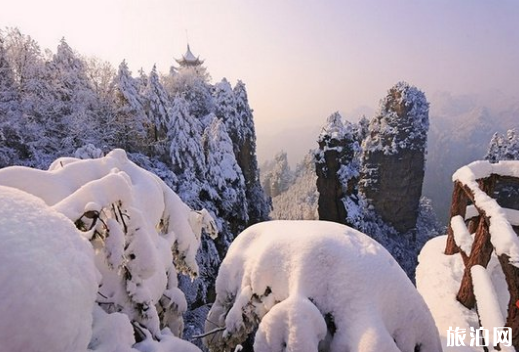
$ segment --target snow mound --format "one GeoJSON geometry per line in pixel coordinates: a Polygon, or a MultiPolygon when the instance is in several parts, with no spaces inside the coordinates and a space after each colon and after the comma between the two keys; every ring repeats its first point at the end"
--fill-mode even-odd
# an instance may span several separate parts
{"type": "Polygon", "coordinates": [[[278,350],[295,351],[411,351],[420,345],[420,351],[440,351],[440,343],[437,329],[425,303],[405,274],[388,252],[382,246],[362,233],[340,224],[321,221],[272,221],[254,225],[240,234],[232,244],[221,266],[216,283],[216,300],[207,318],[206,333],[213,332],[204,339],[211,351],[228,351],[244,341],[256,328],[255,352],[278,350]]]}
{"type": "Polygon", "coordinates": [[[91,338],[92,330],[92,310],[96,297],[98,282],[98,273],[94,264],[94,255],[91,245],[81,237],[71,221],[62,215],[48,207],[41,199],[16,189],[0,186],[0,284],[0,332],[0,352],[23,351],[49,351],[58,352],[85,351],[91,338]]]}
{"type": "MultiPolygon", "coordinates": [[[[110,346],[117,346],[116,351],[130,350],[135,342],[134,332],[144,344],[146,351],[168,351],[183,331],[183,313],[188,309],[185,297],[178,287],[177,273],[181,272],[195,277],[198,273],[196,255],[203,229],[210,235],[216,235],[216,225],[207,210],[193,211],[169,188],[155,175],[139,167],[128,159],[124,150],[116,149],[104,157],[93,159],[62,158],[55,161],[47,171],[31,169],[24,167],[10,167],[0,170],[0,185],[5,185],[34,194],[31,198],[55,213],[60,213],[79,241],[89,240],[86,251],[101,274],[101,282],[92,284],[86,292],[93,291],[96,303],[108,316],[96,312],[94,319],[93,336],[89,348],[100,352],[111,351],[110,346]],[[114,334],[107,334],[98,325],[108,327],[114,334]]],[[[68,293],[63,281],[45,277],[60,292],[68,293]]],[[[58,247],[51,246],[52,251],[67,253],[69,245],[63,244],[58,247]]],[[[50,262],[48,271],[56,270],[57,264],[50,262]]],[[[38,228],[34,227],[34,236],[39,236],[38,228]]],[[[65,321],[78,317],[64,316],[65,321]]],[[[20,289],[14,288],[15,292],[25,292],[20,289]]],[[[94,306],[89,307],[91,317],[94,306]]],[[[81,273],[77,271],[76,276],[81,277],[81,273]]],[[[92,323],[92,317],[86,321],[92,323]]],[[[67,351],[77,351],[73,348],[67,351]]]]}

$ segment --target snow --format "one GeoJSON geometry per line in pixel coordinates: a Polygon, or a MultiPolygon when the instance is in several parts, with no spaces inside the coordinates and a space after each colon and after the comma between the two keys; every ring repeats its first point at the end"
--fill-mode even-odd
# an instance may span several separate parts
{"type": "MultiPolygon", "coordinates": [[[[76,295],[81,301],[88,293],[92,296],[87,309],[89,317],[82,317],[67,305],[67,300],[56,294],[64,303],[57,301],[48,306],[60,313],[59,303],[71,312],[63,312],[62,321],[74,328],[75,319],[82,318],[88,327],[86,335],[79,343],[87,344],[90,337],[94,301],[109,314],[108,318],[99,312],[94,314],[94,323],[115,327],[123,343],[129,348],[134,341],[127,334],[129,330],[133,333],[132,323],[138,323],[144,335],[149,336],[149,351],[166,351],[180,339],[168,336],[174,334],[180,337],[183,327],[183,314],[187,308],[185,297],[178,288],[177,272],[194,276],[198,275],[198,267],[195,259],[203,230],[215,237],[216,225],[207,211],[194,212],[170,189],[156,176],[132,163],[123,150],[115,150],[102,158],[81,160],[72,158],[55,161],[49,171],[36,170],[24,167],[9,167],[0,170],[0,185],[4,185],[31,193],[31,201],[60,216],[65,225],[57,224],[47,219],[47,226],[39,225],[32,228],[31,236],[56,236],[52,231],[59,232],[61,227],[70,230],[83,245],[78,254],[67,247],[80,246],[56,240],[49,243],[49,268],[42,266],[41,270],[47,270],[52,276],[40,275],[50,286],[67,295],[75,292],[64,288],[63,282],[70,282],[73,289],[74,279],[60,280],[60,273],[53,273],[62,263],[52,263],[52,256],[60,257],[57,253],[67,254],[81,262],[86,254],[90,260],[85,265],[86,275],[70,264],[70,270],[79,278],[93,276],[88,272],[89,265],[101,273],[101,281],[89,282],[82,287],[83,293],[76,295]],[[150,340],[158,340],[161,344],[156,344],[150,340]],[[75,225],[82,231],[77,231],[75,225]]],[[[101,341],[107,337],[94,325],[93,332],[93,342],[101,352],[108,349],[101,341]]],[[[81,348],[66,348],[67,352],[84,350],[86,345],[81,348]]],[[[54,351],[64,350],[57,347],[48,349],[54,351]]],[[[80,307],[85,306],[74,301],[80,307]]],[[[21,318],[26,323],[31,321],[21,318]]]]}
{"type": "Polygon", "coordinates": [[[405,149],[424,151],[426,146],[427,133],[429,126],[429,105],[423,92],[405,82],[399,82],[389,90],[385,98],[380,101],[380,110],[377,117],[371,120],[369,127],[369,133],[363,143],[363,149],[373,151],[382,151],[388,155],[393,155],[405,149]]]}
{"type": "Polygon", "coordinates": [[[183,59],[186,61],[190,62],[194,62],[198,59],[192,53],[190,49],[190,47],[188,44],[186,53],[183,55],[183,59]]]}
{"type": "MultiPolygon", "coordinates": [[[[501,312],[498,298],[493,284],[489,275],[484,267],[480,265],[476,265],[471,268],[471,273],[475,295],[477,303],[478,313],[483,327],[491,331],[495,328],[504,327],[506,322],[506,321],[501,312]]],[[[489,344],[493,346],[494,345],[493,334],[489,334],[490,339],[489,344]]]]}
{"type": "Polygon", "coordinates": [[[507,218],[506,214],[497,202],[480,189],[477,180],[494,174],[506,176],[519,177],[519,161],[501,161],[496,164],[492,164],[488,161],[476,161],[459,169],[453,175],[453,181],[462,183],[470,189],[474,197],[474,206],[483,211],[488,218],[490,223],[489,228],[492,243],[498,255],[507,254],[510,258],[510,263],[515,266],[519,266],[519,240],[510,223],[507,218]]]}
{"type": "MultiPolygon", "coordinates": [[[[478,316],[476,310],[469,310],[459,303],[456,298],[464,272],[464,264],[460,255],[445,255],[444,252],[447,236],[439,236],[426,243],[419,256],[419,264],[416,270],[416,282],[418,290],[429,307],[440,334],[443,351],[482,351],[481,347],[469,346],[447,346],[448,334],[449,327],[464,329],[469,336],[470,328],[479,329],[478,316]]],[[[499,319],[495,318],[506,314],[509,300],[507,285],[499,261],[494,253],[486,269],[486,274],[481,275],[481,269],[477,269],[475,285],[478,304],[478,310],[480,303],[484,308],[484,313],[491,318],[492,324],[496,324],[499,319]],[[482,302],[491,299],[492,303],[482,302]],[[493,287],[491,291],[487,289],[493,287]]],[[[468,337],[464,344],[469,345],[468,337]]],[[[490,335],[492,335],[492,327],[490,327],[490,335]]],[[[489,324],[487,321],[482,324],[489,324]]]]}
{"type": "Polygon", "coordinates": [[[342,117],[339,112],[334,112],[336,113],[331,114],[327,119],[326,125],[322,127],[322,130],[318,138],[318,143],[326,139],[342,140],[348,131],[345,127],[342,121],[342,117]]]}
{"type": "Polygon", "coordinates": [[[382,351],[412,350],[419,344],[422,351],[439,351],[440,343],[434,321],[423,300],[405,274],[388,252],[376,242],[360,232],[340,224],[321,221],[271,221],[254,225],[240,234],[232,244],[221,266],[216,283],[216,300],[208,316],[206,331],[225,326],[225,331],[213,334],[206,338],[206,343],[215,351],[230,350],[243,341],[260,321],[256,335],[255,351],[270,351],[286,343],[286,351],[315,351],[318,343],[329,344],[331,351],[382,351]],[[325,331],[326,321],[335,325],[336,331],[330,327],[325,331]]]}
{"type": "Polygon", "coordinates": [[[91,338],[92,310],[96,297],[99,275],[93,263],[94,254],[90,244],[81,237],[71,221],[62,215],[48,207],[41,199],[16,189],[0,186],[0,242],[0,300],[5,303],[0,305],[0,351],[51,351],[58,352],[85,351],[91,338]]]}
{"type": "Polygon", "coordinates": [[[454,233],[454,236],[456,243],[467,256],[470,256],[471,251],[473,242],[473,239],[466,226],[463,218],[459,215],[451,218],[451,226],[454,233]]]}

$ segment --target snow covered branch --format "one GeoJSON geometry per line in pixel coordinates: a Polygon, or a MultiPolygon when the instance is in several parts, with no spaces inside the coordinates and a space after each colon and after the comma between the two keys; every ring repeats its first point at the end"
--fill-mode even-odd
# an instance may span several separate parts
{"type": "Polygon", "coordinates": [[[97,303],[104,311],[95,310],[92,301],[90,310],[94,317],[93,340],[100,349],[103,344],[125,344],[129,348],[135,343],[132,328],[128,337],[116,335],[109,336],[97,330],[95,324],[111,324],[117,315],[116,329],[120,329],[122,325],[137,324],[150,339],[162,342],[181,335],[183,328],[182,314],[188,309],[184,295],[178,288],[177,271],[196,277],[198,268],[195,258],[200,242],[201,234],[205,229],[212,237],[216,236],[216,225],[207,211],[194,212],[181,201],[179,197],[157,177],[128,160],[123,150],[115,150],[103,158],[82,160],[71,158],[54,162],[50,171],[43,171],[20,167],[11,167],[0,170],[0,184],[33,194],[47,204],[49,211],[57,214],[61,213],[81,230],[84,238],[90,240],[91,265],[95,265],[101,276],[100,283],[92,285],[97,293],[97,303]],[[119,318],[121,312],[126,318],[119,318]]]}

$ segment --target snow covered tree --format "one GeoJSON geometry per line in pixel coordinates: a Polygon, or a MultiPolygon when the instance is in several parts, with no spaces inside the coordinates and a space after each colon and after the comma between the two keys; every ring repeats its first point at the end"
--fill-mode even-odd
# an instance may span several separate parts
{"type": "Polygon", "coordinates": [[[200,74],[198,71],[191,67],[185,67],[180,69],[178,73],[174,77],[173,91],[169,93],[171,97],[180,96],[188,102],[189,110],[191,115],[201,120],[211,112],[214,111],[214,104],[213,97],[211,93],[211,87],[207,82],[207,78],[200,74]]]}
{"type": "Polygon", "coordinates": [[[270,221],[253,225],[239,235],[232,244],[220,268],[216,284],[216,300],[207,317],[205,342],[211,352],[231,351],[254,333],[254,352],[289,351],[409,351],[436,352],[441,350],[441,344],[435,323],[423,299],[390,254],[380,245],[367,236],[353,229],[337,223],[317,221],[270,221]]]}
{"type": "Polygon", "coordinates": [[[240,116],[238,116],[236,99],[230,84],[224,77],[221,82],[215,84],[214,88],[215,106],[215,113],[217,117],[222,119],[226,126],[227,131],[233,142],[234,153],[237,155],[244,139],[242,135],[243,125],[242,127],[243,121],[240,116]]]}
{"type": "Polygon", "coordinates": [[[101,121],[97,117],[98,98],[86,73],[85,61],[72,50],[63,37],[58,46],[56,53],[49,63],[49,69],[56,98],[54,102],[56,114],[53,118],[56,120],[54,133],[52,137],[57,140],[63,154],[69,155],[76,149],[85,144],[98,142],[100,138],[101,121]]]}
{"type": "Polygon", "coordinates": [[[28,163],[35,166],[46,167],[56,156],[61,150],[59,138],[54,138],[56,130],[59,136],[64,129],[59,126],[59,105],[55,103],[58,98],[55,86],[48,63],[44,58],[38,45],[30,36],[23,35],[18,29],[8,29],[4,37],[4,44],[7,60],[14,73],[14,78],[19,90],[22,111],[23,137],[28,163]]]}
{"type": "Polygon", "coordinates": [[[215,202],[219,211],[219,216],[225,218],[231,225],[231,231],[236,234],[243,230],[248,222],[247,205],[247,201],[245,193],[245,183],[242,172],[234,156],[232,141],[228,134],[223,120],[218,118],[213,115],[213,119],[210,125],[206,128],[203,138],[204,152],[206,160],[207,174],[207,180],[211,188],[211,192],[210,196],[215,202]]]}
{"type": "Polygon", "coordinates": [[[94,92],[97,98],[97,105],[92,113],[99,126],[99,140],[95,142],[99,146],[105,148],[109,146],[115,146],[117,143],[117,125],[115,109],[113,102],[114,91],[115,87],[113,85],[117,72],[113,66],[108,62],[95,58],[91,58],[86,60],[86,69],[85,71],[94,92]]]}
{"type": "Polygon", "coordinates": [[[173,66],[171,66],[168,73],[166,74],[161,75],[161,82],[164,88],[170,97],[172,97],[176,94],[175,89],[175,84],[176,77],[178,74],[177,69],[173,66]]]}
{"type": "Polygon", "coordinates": [[[144,92],[146,101],[146,113],[150,122],[150,125],[148,131],[149,136],[148,137],[151,148],[155,155],[160,156],[166,154],[167,148],[167,128],[170,118],[169,114],[170,110],[170,102],[166,91],[160,82],[155,65],[154,65],[148,79],[148,83],[144,92]]]}
{"type": "Polygon", "coordinates": [[[399,82],[389,90],[385,98],[381,101],[379,114],[370,123],[367,136],[362,145],[363,154],[360,190],[384,222],[389,223],[400,232],[404,233],[415,228],[418,214],[424,174],[426,141],[427,137],[429,106],[424,93],[405,82],[399,82]]]}
{"type": "MultiPolygon", "coordinates": [[[[492,163],[496,163],[503,160],[519,160],[519,136],[516,129],[511,129],[506,132],[506,135],[495,133],[490,142],[485,159],[490,161],[492,163]]],[[[519,210],[519,188],[516,183],[501,180],[495,184],[494,196],[500,205],[506,208],[516,209],[519,210]]]]}
{"type": "Polygon", "coordinates": [[[495,163],[501,160],[519,160],[519,136],[516,129],[511,129],[506,132],[506,135],[495,133],[489,145],[487,153],[484,158],[490,162],[495,163]]]}
{"type": "Polygon", "coordinates": [[[259,222],[267,220],[270,209],[269,203],[265,193],[261,186],[259,171],[256,152],[256,136],[252,110],[249,105],[245,84],[239,79],[233,90],[234,95],[236,102],[236,109],[237,119],[241,127],[237,142],[233,140],[237,153],[237,161],[243,173],[245,181],[249,220],[250,225],[259,222]]]}
{"type": "Polygon", "coordinates": [[[3,230],[0,235],[10,247],[1,247],[15,255],[6,256],[2,252],[3,265],[25,264],[23,276],[17,276],[15,286],[20,292],[12,291],[13,286],[4,285],[7,279],[13,284],[12,277],[0,276],[1,287],[10,287],[11,302],[17,310],[16,321],[12,314],[0,316],[2,344],[7,343],[8,350],[21,350],[30,345],[51,344],[48,349],[59,352],[84,350],[88,347],[96,350],[147,351],[167,352],[175,350],[199,351],[196,347],[179,340],[183,325],[182,315],[186,309],[184,294],[177,287],[177,272],[197,276],[198,268],[195,258],[203,229],[210,234],[215,234],[215,224],[206,211],[194,212],[182,202],[178,196],[157,177],[128,160],[124,150],[114,150],[103,158],[82,160],[71,158],[57,159],[47,171],[18,167],[0,169],[0,206],[9,206],[2,196],[7,192],[19,191],[22,205],[9,210],[2,209],[0,220],[3,230]],[[21,263],[16,253],[26,251],[34,254],[34,250],[21,248],[12,238],[21,238],[24,227],[34,239],[24,244],[29,247],[34,240],[38,246],[38,253],[43,250],[49,255],[44,266],[37,262],[38,256],[24,255],[21,263]],[[44,330],[57,338],[41,338],[27,333],[27,328],[45,316],[46,312],[59,319],[50,323],[46,320],[44,330]],[[46,298],[30,297],[38,303],[23,302],[18,295],[26,300],[27,284],[31,282],[40,283],[46,298]],[[33,221],[28,224],[13,226],[17,219],[24,219],[23,208],[31,209],[24,215],[33,221]],[[65,283],[69,291],[64,293],[60,288],[65,283]],[[39,318],[34,321],[26,319],[39,314],[39,318]],[[54,304],[50,308],[37,302],[54,304]],[[53,326],[62,327],[54,333],[53,326]]]}
{"type": "Polygon", "coordinates": [[[178,176],[180,184],[178,186],[177,191],[185,202],[191,205],[196,199],[199,199],[203,183],[205,182],[207,170],[202,145],[202,137],[203,131],[201,122],[190,114],[189,107],[189,103],[181,97],[177,97],[173,102],[169,115],[170,119],[169,126],[167,127],[168,139],[171,142],[169,151],[171,162],[173,172],[178,176]]]}
{"type": "Polygon", "coordinates": [[[264,184],[263,186],[268,196],[273,198],[286,191],[290,186],[293,179],[292,172],[288,163],[288,159],[286,151],[280,151],[275,155],[273,168],[264,176],[264,184]]]}
{"type": "Polygon", "coordinates": [[[22,142],[20,130],[19,128],[22,123],[22,114],[20,96],[18,92],[18,87],[15,81],[13,72],[7,59],[7,54],[4,48],[2,37],[0,35],[0,168],[6,166],[10,165],[12,161],[19,159],[19,154],[22,154],[25,148],[22,142]]]}
{"type": "Polygon", "coordinates": [[[319,193],[316,187],[317,177],[315,169],[314,151],[310,151],[296,167],[293,181],[288,190],[280,194],[272,199],[273,208],[271,214],[272,218],[278,220],[319,220],[318,210],[319,193]]]}
{"type": "Polygon", "coordinates": [[[115,119],[118,127],[116,144],[128,151],[136,151],[143,150],[146,145],[147,130],[149,122],[144,110],[142,98],[139,94],[139,87],[135,79],[132,77],[125,60],[119,66],[118,73],[113,82],[114,88],[115,119]]]}
{"type": "Polygon", "coordinates": [[[146,73],[142,67],[138,70],[138,75],[135,79],[136,83],[137,83],[138,91],[140,95],[145,95],[145,93],[147,89],[149,81],[149,77],[146,73]]]}

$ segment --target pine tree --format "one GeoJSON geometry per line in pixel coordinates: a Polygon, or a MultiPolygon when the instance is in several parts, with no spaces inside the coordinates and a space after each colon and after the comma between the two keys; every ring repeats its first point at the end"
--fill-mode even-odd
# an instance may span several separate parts
{"type": "MultiPolygon", "coordinates": [[[[485,159],[490,161],[492,163],[498,163],[499,161],[514,160],[519,160],[519,136],[516,129],[511,129],[506,132],[506,135],[495,133],[491,139],[485,159]]],[[[510,182],[506,180],[500,180],[495,184],[494,197],[502,207],[514,209],[519,209],[519,189],[516,183],[510,182]]]]}
{"type": "Polygon", "coordinates": [[[224,78],[214,86],[215,108],[215,113],[217,117],[222,119],[225,124],[230,137],[233,142],[233,149],[236,155],[242,144],[243,146],[244,137],[242,133],[243,128],[242,123],[243,122],[238,116],[236,99],[230,83],[224,78]]]}
{"type": "Polygon", "coordinates": [[[245,194],[245,183],[242,172],[234,156],[232,141],[226,130],[226,127],[222,119],[217,118],[213,115],[212,121],[205,131],[203,138],[204,150],[207,168],[207,179],[209,184],[215,191],[213,194],[215,202],[220,210],[220,216],[233,222],[241,224],[240,228],[235,229],[236,234],[244,228],[248,220],[247,207],[247,200],[245,194]]]}
{"type": "Polygon", "coordinates": [[[202,121],[210,112],[214,111],[214,103],[211,91],[211,87],[207,82],[207,78],[192,67],[184,67],[179,70],[178,74],[174,75],[173,81],[174,83],[170,95],[171,97],[180,96],[188,102],[190,114],[202,121]]]}
{"type": "Polygon", "coordinates": [[[167,126],[169,123],[170,102],[167,93],[159,80],[155,64],[148,78],[148,82],[144,93],[146,101],[146,113],[150,122],[150,125],[148,131],[149,136],[148,137],[149,143],[154,154],[160,157],[166,153],[167,149],[167,126]]]}
{"type": "Polygon", "coordinates": [[[266,189],[267,195],[273,198],[284,192],[289,188],[291,183],[293,179],[293,175],[289,165],[288,160],[287,154],[285,151],[281,151],[276,154],[274,158],[275,162],[273,168],[268,173],[265,177],[265,181],[264,188],[266,189]]]}
{"type": "Polygon", "coordinates": [[[56,121],[56,128],[54,138],[58,138],[62,152],[66,155],[72,154],[74,150],[84,145],[91,143],[96,143],[100,138],[101,121],[97,120],[96,112],[99,105],[99,100],[91,84],[86,72],[85,62],[73,50],[63,38],[60,42],[56,53],[49,64],[50,75],[52,76],[53,80],[52,84],[57,98],[55,104],[56,116],[54,117],[56,121]]]}
{"type": "Polygon", "coordinates": [[[7,60],[2,38],[0,36],[0,168],[7,166],[14,162],[18,162],[18,154],[22,152],[24,148],[23,143],[21,143],[21,134],[19,128],[22,121],[22,114],[20,101],[20,97],[18,93],[18,88],[15,81],[13,72],[7,60]]]}
{"type": "Polygon", "coordinates": [[[177,191],[184,201],[191,205],[199,198],[205,180],[207,169],[203,155],[202,138],[203,132],[201,122],[190,114],[188,102],[180,97],[174,99],[169,115],[170,117],[168,128],[167,126],[168,140],[171,142],[169,151],[171,162],[173,172],[179,177],[179,185],[177,185],[177,191]]]}
{"type": "Polygon", "coordinates": [[[54,138],[56,131],[60,132],[60,128],[56,126],[59,113],[55,88],[48,64],[44,59],[38,44],[29,36],[24,35],[17,29],[8,29],[4,38],[4,46],[6,50],[6,57],[13,72],[13,76],[19,92],[22,112],[23,138],[29,166],[47,167],[61,150],[59,139],[54,138]]]}
{"type": "Polygon", "coordinates": [[[506,136],[498,133],[494,134],[490,143],[488,149],[485,159],[493,163],[503,160],[519,160],[519,136],[516,129],[511,129],[506,132],[506,136]]]}
{"type": "Polygon", "coordinates": [[[113,82],[114,88],[114,102],[116,123],[119,125],[116,143],[120,147],[131,152],[144,150],[146,145],[147,129],[149,125],[148,119],[145,113],[142,99],[139,93],[139,89],[137,81],[132,77],[125,60],[119,66],[118,73],[113,82]]]}
{"type": "Polygon", "coordinates": [[[249,225],[269,219],[270,205],[264,190],[261,186],[259,170],[256,152],[256,136],[252,110],[249,105],[245,84],[239,80],[233,90],[236,103],[236,109],[237,119],[241,128],[238,136],[242,138],[233,143],[235,150],[237,149],[237,160],[238,164],[242,170],[245,180],[249,219],[249,225]]]}

